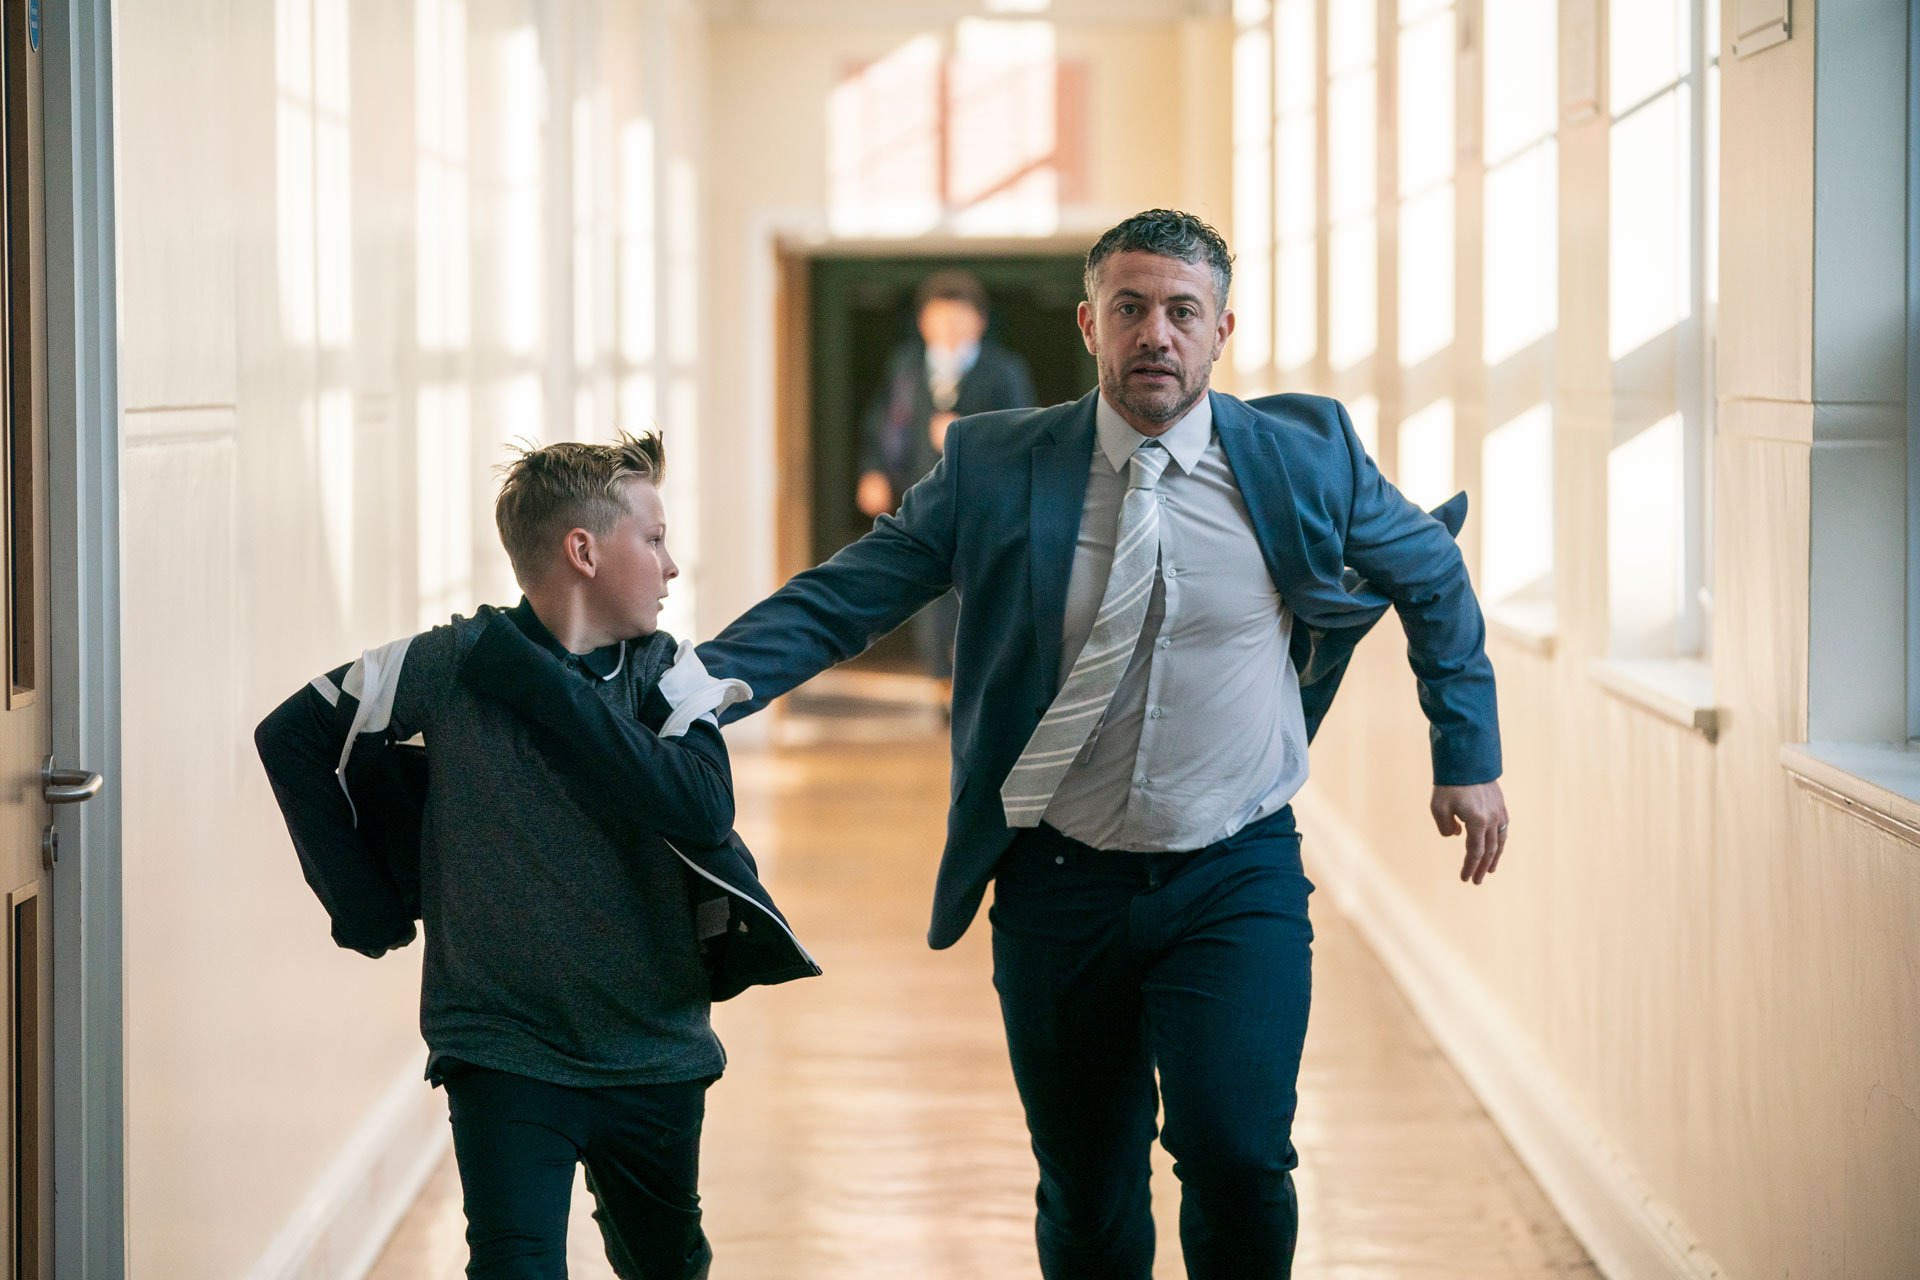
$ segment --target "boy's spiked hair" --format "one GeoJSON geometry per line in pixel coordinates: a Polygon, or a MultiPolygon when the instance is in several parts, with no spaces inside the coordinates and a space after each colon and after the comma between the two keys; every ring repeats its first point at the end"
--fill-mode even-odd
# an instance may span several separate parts
{"type": "Polygon", "coordinates": [[[664,476],[664,443],[659,432],[644,432],[636,436],[621,433],[612,444],[562,442],[540,447],[516,446],[516,456],[497,468],[503,480],[495,506],[496,527],[517,579],[523,586],[543,575],[558,549],[559,539],[569,530],[580,527],[601,536],[630,512],[624,482],[637,479],[659,486],[664,476]]]}

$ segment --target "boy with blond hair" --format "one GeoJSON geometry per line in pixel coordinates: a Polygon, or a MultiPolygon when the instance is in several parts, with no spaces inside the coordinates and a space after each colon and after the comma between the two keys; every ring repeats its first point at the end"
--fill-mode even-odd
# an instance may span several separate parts
{"type": "Polygon", "coordinates": [[[622,1280],[691,1280],[709,1269],[695,1180],[705,1092],[725,1065],[708,1006],[747,985],[817,973],[754,878],[752,861],[731,834],[734,792],[716,713],[749,693],[741,682],[709,679],[691,650],[657,630],[658,613],[679,570],[666,547],[662,441],[651,433],[605,445],[566,443],[523,451],[505,470],[495,522],[525,597],[510,609],[490,607],[369,653],[302,689],[265,720],[255,736],[309,882],[331,914],[337,943],[373,956],[412,940],[416,914],[426,927],[421,1016],[431,1081],[446,1087],[467,1215],[471,1280],[554,1280],[565,1275],[565,1226],[576,1163],[585,1164],[609,1258],[622,1280]]]}

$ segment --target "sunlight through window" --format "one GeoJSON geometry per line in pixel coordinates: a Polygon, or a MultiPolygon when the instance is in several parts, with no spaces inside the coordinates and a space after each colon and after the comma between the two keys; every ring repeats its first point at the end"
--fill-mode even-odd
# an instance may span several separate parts
{"type": "Polygon", "coordinates": [[[1328,358],[1335,373],[1353,368],[1374,354],[1378,340],[1378,277],[1376,207],[1378,199],[1377,146],[1377,93],[1374,12],[1371,4],[1342,4],[1328,9],[1328,189],[1329,211],[1328,280],[1329,295],[1328,358]]]}
{"type": "Polygon", "coordinates": [[[1430,509],[1444,502],[1456,492],[1454,476],[1454,406],[1451,399],[1442,398],[1406,417],[1398,428],[1397,486],[1408,499],[1424,509],[1430,509]]]}
{"type": "Polygon", "coordinates": [[[463,385],[425,385],[418,388],[416,403],[417,540],[418,544],[417,582],[420,626],[427,627],[444,623],[452,613],[473,608],[473,467],[468,389],[463,385]]]}
{"type": "Polygon", "coordinates": [[[1409,369],[1447,350],[1454,336],[1454,208],[1455,22],[1451,0],[1401,0],[1398,45],[1398,175],[1401,200],[1398,225],[1399,359],[1409,369]]]}
{"type": "MultiPolygon", "coordinates": [[[[540,348],[543,331],[543,255],[527,248],[544,243],[542,183],[543,135],[542,75],[537,30],[528,25],[505,35],[499,45],[503,107],[500,117],[500,214],[502,222],[497,258],[501,304],[499,319],[505,348],[515,357],[533,357],[540,348]]],[[[536,414],[517,429],[532,430],[541,417],[536,414]]]]}
{"type": "Polygon", "coordinates": [[[1379,401],[1374,395],[1360,395],[1346,402],[1346,407],[1356,434],[1368,455],[1377,459],[1379,444],[1379,401]]]}
{"type": "Polygon", "coordinates": [[[940,171],[942,51],[937,37],[924,34],[846,77],[829,95],[828,112],[831,221],[836,234],[846,236],[913,236],[932,230],[940,219],[942,176],[940,171]]]}
{"type": "Polygon", "coordinates": [[[1315,11],[1312,0],[1282,0],[1274,15],[1275,45],[1276,152],[1274,205],[1276,224],[1275,283],[1276,363],[1283,372],[1302,370],[1318,352],[1318,95],[1315,11]]]}
{"type": "Polygon", "coordinates": [[[467,49],[465,0],[419,0],[416,9],[416,327],[419,346],[431,352],[463,349],[469,343],[469,197],[467,167],[467,49]]]}
{"type": "Polygon", "coordinates": [[[1267,368],[1273,356],[1270,244],[1273,238],[1273,184],[1271,176],[1274,122],[1271,41],[1266,28],[1258,27],[1241,32],[1235,42],[1233,91],[1234,197],[1233,242],[1238,248],[1235,276],[1237,327],[1232,339],[1235,369],[1243,374],[1267,368]]]}
{"type": "MultiPolygon", "coordinates": [[[[620,254],[621,270],[621,351],[628,364],[643,365],[653,361],[656,349],[655,315],[656,239],[654,208],[654,131],[651,120],[638,119],[627,122],[623,130],[620,160],[622,183],[620,254]]],[[[649,423],[654,415],[650,403],[642,417],[625,417],[629,424],[649,423]]]]}
{"type": "Polygon", "coordinates": [[[1682,418],[1674,413],[1612,448],[1608,460],[1608,560],[1612,650],[1619,656],[1664,657],[1677,648],[1676,624],[1683,607],[1684,580],[1682,562],[1686,502],[1682,418]]]}
{"type": "Polygon", "coordinates": [[[1485,63],[1483,144],[1487,168],[1483,188],[1483,360],[1496,366],[1548,336],[1557,327],[1558,279],[1557,25],[1555,7],[1532,0],[1484,0],[1485,63]]]}
{"type": "Polygon", "coordinates": [[[946,201],[954,211],[954,229],[961,234],[1049,235],[1057,230],[1062,178],[1054,162],[1059,150],[1059,82],[1055,30],[1050,22],[963,19],[956,25],[955,54],[948,68],[948,171],[946,201]]]}
{"type": "Polygon", "coordinates": [[[1610,169],[1609,238],[1609,348],[1613,363],[1614,444],[1609,461],[1609,572],[1614,655],[1660,659],[1702,653],[1711,638],[1711,479],[1713,400],[1712,269],[1717,201],[1717,30],[1708,0],[1615,0],[1609,8],[1610,169]]]}
{"type": "Polygon", "coordinates": [[[1553,451],[1552,408],[1543,402],[1489,431],[1482,441],[1480,594],[1490,601],[1523,601],[1551,607],[1554,560],[1553,517],[1553,451]]]}
{"type": "Polygon", "coordinates": [[[1691,203],[1691,88],[1683,84],[1665,92],[1613,126],[1610,147],[1609,342],[1611,358],[1620,361],[1674,328],[1691,313],[1690,211],[1691,203]]]}
{"type": "Polygon", "coordinates": [[[275,223],[280,314],[284,339],[292,346],[312,349],[317,386],[300,401],[299,413],[316,487],[328,572],[341,616],[352,616],[356,512],[355,474],[356,418],[353,393],[348,383],[353,335],[353,213],[349,30],[347,0],[278,0],[275,7],[276,83],[275,223]]]}

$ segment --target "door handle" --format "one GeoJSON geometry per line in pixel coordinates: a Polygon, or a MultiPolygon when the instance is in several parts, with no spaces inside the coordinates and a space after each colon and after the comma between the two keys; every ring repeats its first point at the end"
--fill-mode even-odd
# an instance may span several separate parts
{"type": "Polygon", "coordinates": [[[41,773],[44,798],[49,805],[77,804],[92,799],[103,787],[103,778],[99,773],[82,770],[63,770],[54,768],[54,758],[50,755],[45,759],[41,773]]]}

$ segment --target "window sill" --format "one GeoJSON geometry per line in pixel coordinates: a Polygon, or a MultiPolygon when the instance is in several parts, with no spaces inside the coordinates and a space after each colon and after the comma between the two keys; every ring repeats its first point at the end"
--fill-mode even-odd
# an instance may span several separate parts
{"type": "Polygon", "coordinates": [[[1813,798],[1836,807],[1910,843],[1920,844],[1920,750],[1910,745],[1866,743],[1818,742],[1781,745],[1780,763],[1813,798]]]}
{"type": "Polygon", "coordinates": [[[1610,692],[1675,723],[1699,732],[1710,742],[1716,741],[1719,727],[1718,711],[1713,701],[1711,665],[1697,658],[1641,659],[1606,658],[1596,660],[1589,666],[1593,678],[1610,692]]]}
{"type": "Polygon", "coordinates": [[[1557,615],[1552,601],[1519,601],[1510,599],[1490,603],[1482,609],[1490,633],[1508,643],[1546,657],[1552,657],[1557,635],[1557,615]]]}

